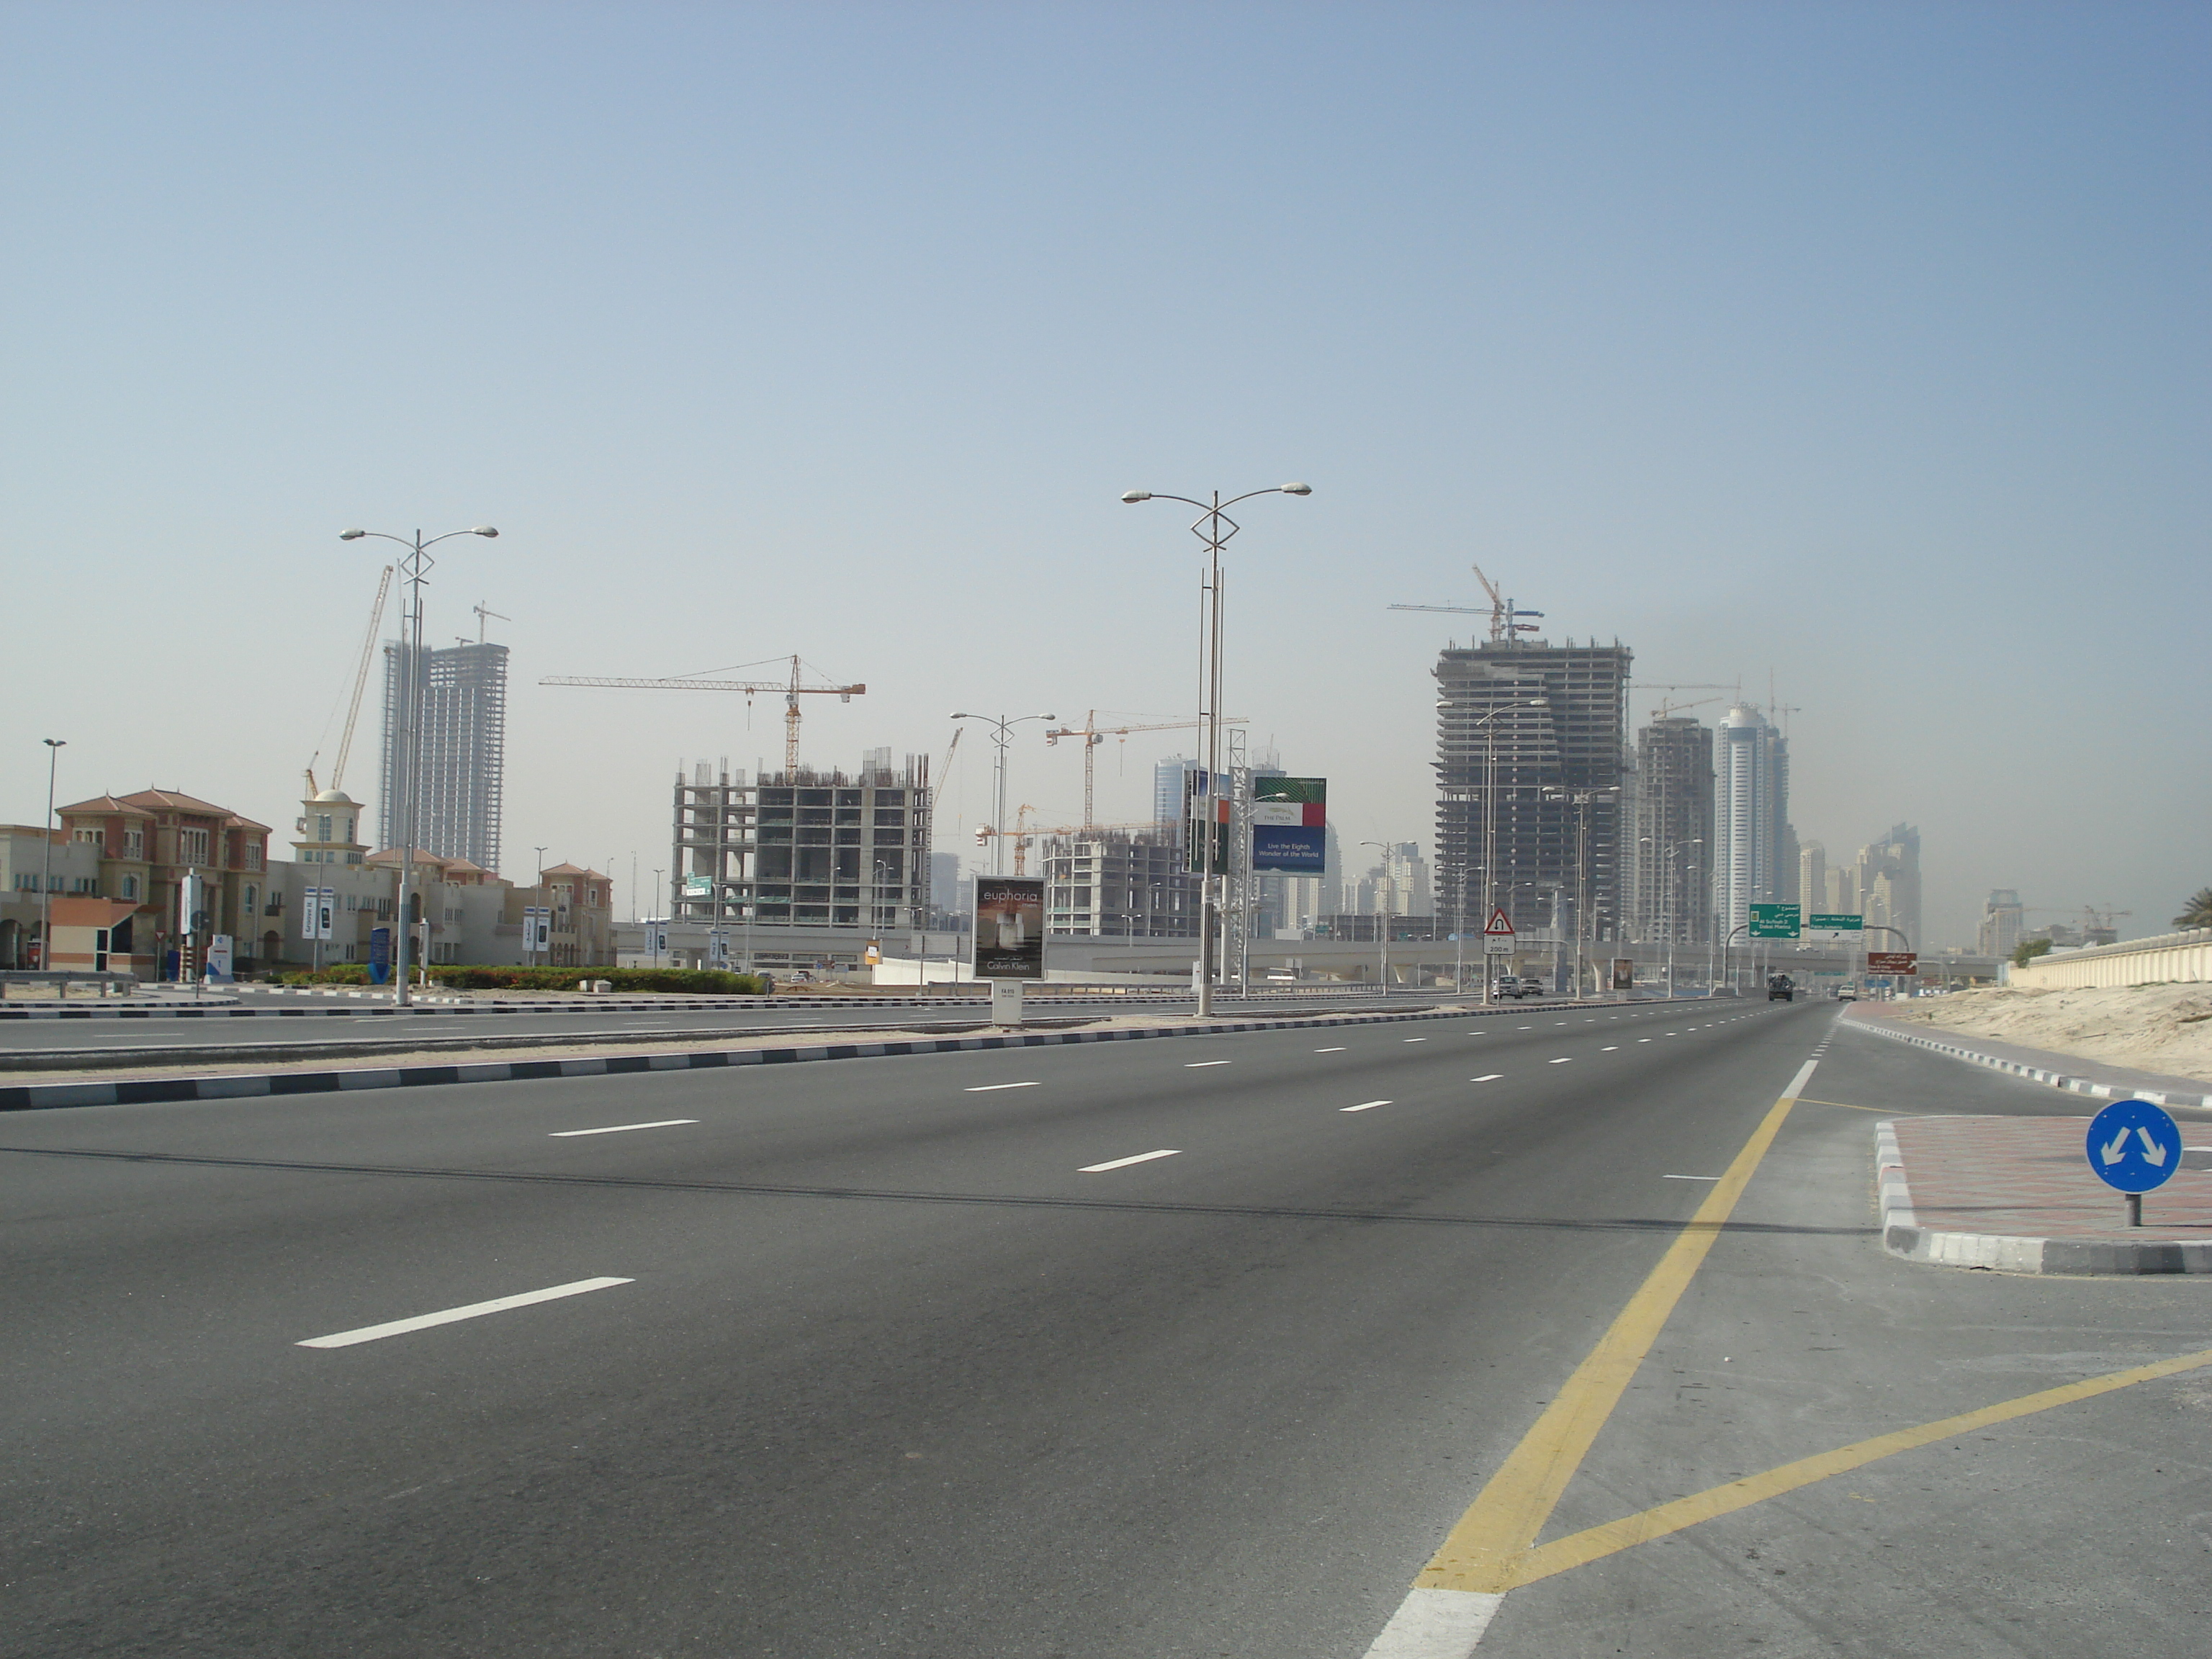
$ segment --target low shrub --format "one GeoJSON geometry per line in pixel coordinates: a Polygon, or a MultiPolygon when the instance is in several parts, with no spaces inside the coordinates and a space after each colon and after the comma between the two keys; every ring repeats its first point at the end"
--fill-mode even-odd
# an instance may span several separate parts
{"type": "MultiPolygon", "coordinates": [[[[716,970],[675,969],[620,969],[610,967],[433,965],[427,970],[431,985],[453,989],[574,991],[580,982],[605,981],[617,991],[738,995],[767,994],[763,976],[716,970]]],[[[335,964],[319,972],[289,971],[275,976],[283,985],[366,985],[368,981],[366,964],[335,964]]]]}

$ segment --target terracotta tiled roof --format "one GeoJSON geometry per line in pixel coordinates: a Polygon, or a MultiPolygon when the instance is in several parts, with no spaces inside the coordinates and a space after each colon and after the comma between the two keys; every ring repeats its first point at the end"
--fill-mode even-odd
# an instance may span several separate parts
{"type": "Polygon", "coordinates": [[[118,798],[110,793],[56,809],[58,813],[80,812],[101,812],[146,817],[151,817],[154,814],[143,806],[133,805],[129,799],[118,798]]]}
{"type": "Polygon", "coordinates": [[[566,862],[555,866],[550,866],[541,872],[541,875],[568,875],[581,876],[592,879],[605,880],[609,878],[596,872],[566,862]]]}
{"type": "Polygon", "coordinates": [[[168,791],[151,787],[123,798],[125,804],[156,811],[169,811],[207,815],[226,819],[233,816],[229,809],[211,804],[177,791],[168,791]]]}

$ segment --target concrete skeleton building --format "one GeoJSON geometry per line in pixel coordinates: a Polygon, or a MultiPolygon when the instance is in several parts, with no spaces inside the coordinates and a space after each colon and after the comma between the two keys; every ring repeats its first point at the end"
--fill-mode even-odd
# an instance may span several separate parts
{"type": "Polygon", "coordinates": [[[1668,715],[1655,719],[1638,733],[1631,838],[1625,849],[1629,933],[1636,939],[1654,943],[1705,944],[1711,938],[1711,890],[1715,848],[1714,731],[1690,715],[1668,715]]]}
{"type": "Polygon", "coordinates": [[[1979,926],[1977,947],[1978,954],[2009,958],[2023,937],[2026,913],[2016,890],[1992,890],[1989,895],[1979,926]]]}
{"type": "Polygon", "coordinates": [[[1453,925],[1478,930],[1484,893],[1528,932],[1561,921],[1571,931],[1573,906],[1583,902],[1585,935],[1594,941],[1613,938],[1620,921],[1627,683],[1633,653],[1620,642],[1552,645],[1506,635],[1441,653],[1437,664],[1437,800],[1435,842],[1435,911],[1453,925]],[[1483,870],[1486,821],[1496,867],[1483,870]]]}
{"type": "Polygon", "coordinates": [[[1178,827],[1149,832],[1099,829],[1044,842],[1040,870],[1045,879],[1048,935],[1139,939],[1196,938],[1199,929],[1199,878],[1187,872],[1183,837],[1178,827]]]}
{"type": "Polygon", "coordinates": [[[926,930],[930,909],[932,799],[927,757],[908,755],[902,769],[890,768],[886,751],[872,751],[869,766],[854,774],[806,769],[758,775],[702,762],[677,776],[673,794],[673,843],[667,915],[686,942],[671,953],[697,953],[700,940],[726,933],[730,953],[769,967],[804,966],[821,960],[857,960],[868,939],[926,930]]]}
{"type": "Polygon", "coordinates": [[[1866,926],[1892,927],[1905,935],[1912,949],[1923,945],[1919,831],[1913,825],[1901,823],[1892,827],[1887,836],[1860,849],[1856,862],[1855,886],[1866,926]]]}
{"type": "Polygon", "coordinates": [[[404,845],[410,839],[400,786],[404,775],[405,710],[410,665],[420,689],[419,787],[413,840],[440,857],[460,859],[496,873],[501,860],[507,647],[470,642],[416,653],[400,642],[386,646],[385,717],[380,811],[380,843],[386,848],[404,845]]]}

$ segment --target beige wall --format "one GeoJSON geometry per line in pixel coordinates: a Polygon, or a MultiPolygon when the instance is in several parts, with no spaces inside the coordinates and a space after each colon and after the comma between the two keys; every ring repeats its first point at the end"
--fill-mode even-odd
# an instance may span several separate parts
{"type": "Polygon", "coordinates": [[[2154,982],[2212,981],[2212,929],[2199,929],[2116,945],[2046,955],[2010,969],[2010,985],[2040,989],[2122,987],[2154,982]]]}

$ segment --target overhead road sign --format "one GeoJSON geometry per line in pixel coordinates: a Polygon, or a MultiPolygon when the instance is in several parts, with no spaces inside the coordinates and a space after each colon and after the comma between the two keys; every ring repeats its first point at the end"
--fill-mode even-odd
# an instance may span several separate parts
{"type": "Polygon", "coordinates": [[[1796,939],[1800,937],[1800,907],[1796,904],[1772,902],[1754,902],[1750,905],[1747,933],[1752,939],[1796,939]]]}
{"type": "Polygon", "coordinates": [[[1917,975],[1917,951],[1869,951],[1867,955],[1867,971],[1869,975],[1902,976],[1913,976],[1917,975]]]}
{"type": "Polygon", "coordinates": [[[1810,931],[1863,931],[1863,915],[1845,913],[1813,913],[1805,919],[1804,926],[1810,931]]]}

